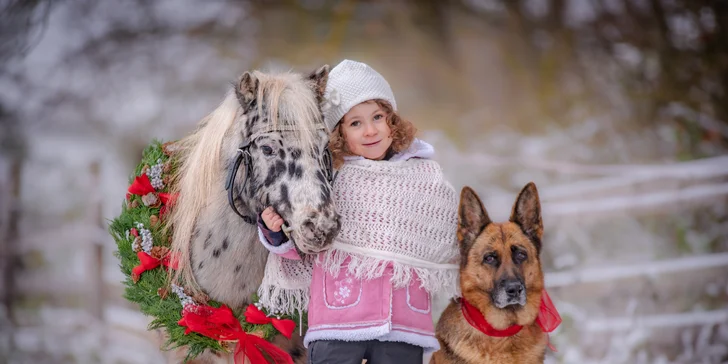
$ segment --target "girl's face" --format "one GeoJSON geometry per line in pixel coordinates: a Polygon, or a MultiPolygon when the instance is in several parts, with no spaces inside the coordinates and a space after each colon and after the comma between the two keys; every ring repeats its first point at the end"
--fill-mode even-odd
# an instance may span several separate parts
{"type": "Polygon", "coordinates": [[[372,160],[379,160],[383,159],[392,143],[391,131],[387,121],[387,114],[375,101],[367,101],[359,104],[353,107],[344,117],[341,123],[341,129],[349,151],[354,154],[372,160]]]}

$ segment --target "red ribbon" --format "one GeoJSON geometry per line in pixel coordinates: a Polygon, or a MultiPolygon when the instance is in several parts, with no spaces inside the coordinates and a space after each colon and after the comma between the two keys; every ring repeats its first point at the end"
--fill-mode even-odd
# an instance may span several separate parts
{"type": "Polygon", "coordinates": [[[284,320],[266,316],[265,313],[252,304],[251,304],[246,308],[245,317],[247,322],[254,324],[265,324],[270,323],[282,334],[287,338],[290,339],[295,329],[295,321],[288,319],[282,319],[284,320]]]}
{"type": "Polygon", "coordinates": [[[170,252],[165,255],[162,259],[162,265],[169,268],[176,270],[178,270],[179,260],[179,254],[173,254],[170,252]]]}
{"type": "Polygon", "coordinates": [[[541,327],[544,332],[549,333],[555,330],[559,326],[562,321],[561,317],[556,308],[545,289],[542,292],[541,303],[538,316],[536,320],[537,324],[541,327]]]}
{"type": "Polygon", "coordinates": [[[142,196],[147,194],[156,192],[149,179],[147,174],[143,173],[141,176],[137,176],[131,186],[129,186],[128,191],[131,194],[142,196]]]}
{"type": "MultiPolygon", "coordinates": [[[[478,309],[470,304],[464,297],[461,301],[461,307],[463,315],[468,323],[475,328],[485,334],[492,337],[508,337],[517,334],[523,327],[519,325],[514,325],[502,330],[496,329],[489,323],[478,309]]],[[[542,292],[540,307],[536,322],[543,331],[547,333],[551,332],[558,327],[562,320],[558,312],[545,289],[542,292]]],[[[556,351],[554,347],[549,342],[549,347],[554,351],[556,351]]]]}
{"type": "Polygon", "coordinates": [[[168,206],[170,207],[173,206],[176,201],[178,194],[160,193],[158,193],[158,196],[162,202],[162,206],[160,208],[160,217],[162,217],[169,211],[168,206]]]}
{"type": "Polygon", "coordinates": [[[155,193],[161,201],[163,205],[173,204],[176,196],[172,195],[168,193],[157,193],[150,181],[147,174],[143,174],[140,176],[135,177],[134,182],[128,187],[127,199],[132,195],[144,196],[150,193],[155,193]]]}
{"type": "Polygon", "coordinates": [[[132,273],[132,278],[135,283],[139,280],[142,273],[149,270],[157,268],[161,265],[165,267],[169,267],[173,269],[177,269],[178,261],[177,257],[172,257],[169,253],[165,255],[162,259],[158,259],[154,257],[143,251],[137,252],[137,256],[140,260],[140,264],[133,268],[132,273]]]}
{"type": "Polygon", "coordinates": [[[266,357],[270,358],[274,364],[294,364],[289,354],[262,338],[255,335],[247,334],[242,328],[239,322],[228,307],[224,305],[219,308],[208,306],[187,305],[183,310],[181,319],[178,324],[186,328],[185,333],[195,332],[214,339],[224,341],[238,341],[234,354],[236,364],[244,364],[246,356],[252,364],[265,364],[270,363],[266,357]]]}
{"type": "Polygon", "coordinates": [[[487,335],[493,337],[508,337],[517,334],[523,327],[519,325],[514,325],[502,330],[496,329],[488,322],[480,311],[463,298],[461,304],[463,314],[467,322],[472,326],[487,335]]]}

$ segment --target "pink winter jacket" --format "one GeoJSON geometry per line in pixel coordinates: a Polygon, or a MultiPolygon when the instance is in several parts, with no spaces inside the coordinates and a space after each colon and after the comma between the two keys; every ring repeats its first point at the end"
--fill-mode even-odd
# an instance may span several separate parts
{"type": "MultiPolygon", "coordinates": [[[[314,265],[308,310],[308,330],[304,339],[304,345],[308,347],[309,343],[319,340],[333,340],[356,341],[374,340],[403,342],[423,347],[426,352],[439,350],[439,344],[434,334],[431,299],[429,293],[420,287],[420,280],[415,273],[408,287],[394,288],[391,282],[392,269],[390,265],[381,277],[369,280],[356,279],[347,272],[347,259],[336,277],[324,270],[320,264],[323,254],[319,254],[314,265]]],[[[393,157],[389,160],[406,159],[413,157],[430,158],[434,152],[430,145],[416,139],[409,150],[393,157]]],[[[261,231],[261,242],[272,252],[290,259],[300,259],[292,242],[288,241],[279,246],[269,245],[261,231]]]]}

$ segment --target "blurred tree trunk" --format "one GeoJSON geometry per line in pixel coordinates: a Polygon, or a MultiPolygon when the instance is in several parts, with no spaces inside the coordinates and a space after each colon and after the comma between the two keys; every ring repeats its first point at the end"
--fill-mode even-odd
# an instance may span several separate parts
{"type": "Polygon", "coordinates": [[[3,305],[7,308],[8,317],[12,319],[12,303],[16,292],[14,280],[15,272],[19,268],[17,250],[19,234],[19,223],[21,216],[20,201],[21,183],[22,159],[17,157],[10,160],[9,167],[8,181],[2,183],[7,185],[3,192],[0,218],[0,260],[0,274],[2,275],[0,289],[0,295],[3,305]]]}
{"type": "MultiPolygon", "coordinates": [[[[18,270],[22,268],[19,262],[18,250],[19,240],[19,225],[22,213],[20,201],[21,193],[22,172],[25,153],[25,145],[16,119],[5,112],[0,103],[0,159],[4,162],[0,164],[0,168],[7,166],[7,171],[0,172],[0,188],[0,302],[5,308],[6,317],[11,326],[10,331],[15,324],[13,305],[16,298],[15,278],[18,270]]],[[[11,352],[14,346],[12,336],[8,344],[11,352]]]]}
{"type": "Polygon", "coordinates": [[[723,86],[722,92],[716,92],[711,95],[713,103],[716,107],[716,113],[719,120],[728,126],[728,1],[708,1],[715,16],[716,24],[716,28],[713,33],[704,35],[705,47],[705,51],[709,64],[717,70],[716,78],[717,82],[723,86]]]}
{"type": "MultiPolygon", "coordinates": [[[[0,102],[0,168],[7,168],[0,174],[0,302],[5,308],[8,322],[14,327],[15,321],[13,302],[17,299],[16,278],[18,270],[22,268],[18,254],[20,222],[22,213],[21,204],[22,173],[25,160],[26,142],[21,122],[13,110],[0,102]]],[[[6,66],[23,59],[34,47],[42,37],[51,8],[51,2],[47,0],[24,1],[18,0],[9,0],[0,5],[0,62],[6,66]]],[[[20,87],[23,81],[7,72],[1,72],[0,76],[13,85],[20,87]]],[[[12,335],[9,344],[12,353],[13,342],[12,335]]]]}

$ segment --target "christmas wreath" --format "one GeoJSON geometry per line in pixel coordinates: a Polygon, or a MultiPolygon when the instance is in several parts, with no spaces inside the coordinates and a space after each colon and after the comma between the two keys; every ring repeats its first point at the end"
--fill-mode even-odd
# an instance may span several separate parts
{"type": "MultiPolygon", "coordinates": [[[[170,281],[169,271],[176,268],[176,259],[170,252],[172,226],[166,226],[165,217],[174,204],[175,197],[169,193],[171,177],[177,165],[173,143],[154,141],[144,151],[141,161],[130,180],[130,185],[120,215],[111,221],[109,229],[117,245],[116,255],[120,260],[120,267],[125,276],[125,298],[138,304],[142,313],[152,317],[148,330],[163,329],[168,337],[161,350],[168,350],[180,347],[187,347],[186,361],[190,360],[207,350],[220,353],[234,353],[236,362],[241,362],[245,356],[253,363],[292,363],[291,356],[267,341],[280,333],[290,338],[298,323],[305,324],[298,316],[275,316],[265,312],[256,302],[243,309],[232,309],[203,295],[192,296],[182,287],[170,281]]],[[[254,303],[258,297],[252,297],[254,303]]]]}

